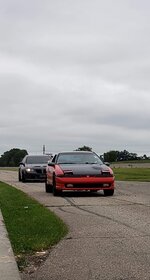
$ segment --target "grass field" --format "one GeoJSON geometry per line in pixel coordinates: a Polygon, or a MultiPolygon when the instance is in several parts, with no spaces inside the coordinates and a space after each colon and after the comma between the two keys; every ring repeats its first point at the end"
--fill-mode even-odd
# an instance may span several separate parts
{"type": "Polygon", "coordinates": [[[126,161],[122,161],[112,162],[114,164],[122,164],[127,163],[132,164],[137,163],[135,164],[139,164],[143,163],[141,164],[150,163],[150,159],[141,159],[139,160],[132,160],[128,161],[130,160],[126,161]]]}
{"type": "Polygon", "coordinates": [[[18,171],[18,167],[0,167],[0,170],[15,171],[18,171]]]}
{"type": "Polygon", "coordinates": [[[28,254],[32,255],[37,251],[41,251],[49,248],[58,242],[62,238],[66,235],[68,231],[67,227],[60,218],[59,218],[53,213],[37,202],[29,197],[24,193],[4,183],[0,182],[0,206],[12,246],[14,253],[17,257],[18,265],[20,268],[25,259],[25,256],[28,254]]]}
{"type": "Polygon", "coordinates": [[[115,175],[115,179],[119,181],[137,181],[150,182],[150,168],[113,168],[113,170],[115,175]]]}
{"type": "MultiPolygon", "coordinates": [[[[119,181],[121,180],[124,181],[141,181],[150,182],[150,160],[137,160],[139,161],[121,162],[113,163],[109,166],[113,169],[115,175],[115,179],[119,181]]],[[[7,170],[14,171],[18,171],[18,169],[17,167],[11,168],[5,167],[7,168],[0,168],[0,170],[7,170]]]]}

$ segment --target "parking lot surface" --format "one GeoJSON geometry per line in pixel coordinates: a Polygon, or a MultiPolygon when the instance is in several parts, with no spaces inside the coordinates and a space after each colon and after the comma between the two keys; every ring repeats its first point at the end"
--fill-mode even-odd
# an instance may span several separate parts
{"type": "Polygon", "coordinates": [[[52,249],[49,256],[42,266],[41,266],[33,273],[22,273],[20,277],[24,280],[32,279],[43,280],[123,280],[150,280],[150,210],[150,183],[122,182],[117,182],[114,197],[104,197],[103,193],[99,192],[94,194],[88,193],[66,193],[61,197],[55,197],[51,194],[45,193],[44,183],[22,183],[18,181],[16,172],[0,171],[0,176],[1,180],[6,182],[29,194],[58,215],[68,224],[70,230],[68,235],[58,244],[52,249]]]}

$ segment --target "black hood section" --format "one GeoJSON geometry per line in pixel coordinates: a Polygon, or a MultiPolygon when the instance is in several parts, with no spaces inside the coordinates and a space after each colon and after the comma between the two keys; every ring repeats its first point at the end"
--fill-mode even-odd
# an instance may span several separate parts
{"type": "Polygon", "coordinates": [[[97,164],[61,164],[58,166],[60,166],[62,170],[67,172],[68,171],[72,171],[73,175],[100,175],[104,172],[105,174],[105,172],[110,173],[110,169],[106,165],[102,164],[103,165],[97,164]]]}
{"type": "Polygon", "coordinates": [[[28,168],[45,168],[46,166],[46,164],[45,163],[39,164],[41,163],[37,164],[39,163],[35,164],[25,164],[25,167],[28,168]]]}

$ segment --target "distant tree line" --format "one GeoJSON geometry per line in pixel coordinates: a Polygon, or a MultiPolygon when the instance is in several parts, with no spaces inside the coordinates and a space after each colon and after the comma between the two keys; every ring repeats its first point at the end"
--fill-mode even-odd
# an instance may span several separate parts
{"type": "MultiPolygon", "coordinates": [[[[28,154],[28,152],[24,149],[22,149],[14,148],[10,150],[5,152],[4,153],[0,158],[0,167],[17,167],[22,160],[24,156],[28,154]]],[[[106,152],[102,155],[100,155],[101,159],[106,162],[128,161],[143,159],[148,159],[150,158],[145,155],[141,156],[143,157],[138,157],[136,153],[131,153],[126,150],[120,151],[113,150],[106,152]]],[[[92,148],[84,145],[84,146],[77,148],[76,151],[92,151],[92,148]]]]}
{"type": "Polygon", "coordinates": [[[24,156],[28,154],[26,150],[18,149],[19,148],[14,148],[10,150],[5,152],[4,153],[0,158],[0,166],[3,167],[14,167],[18,166],[21,161],[22,160],[24,156]]]}
{"type": "MultiPolygon", "coordinates": [[[[113,150],[109,151],[100,156],[101,159],[106,162],[111,162],[124,161],[128,161],[144,159],[148,159],[150,158],[145,155],[147,154],[145,154],[141,157],[140,157],[135,153],[131,153],[126,150],[120,151],[113,150]]],[[[92,148],[91,148],[87,146],[82,146],[75,150],[78,151],[92,151],[92,148]]]]}
{"type": "MultiPolygon", "coordinates": [[[[148,159],[150,158],[145,155],[147,154],[145,154],[141,157],[140,157],[135,153],[131,153],[126,150],[120,151],[113,150],[109,151],[100,156],[101,159],[106,162],[111,162],[124,161],[128,161],[144,159],[148,159]]],[[[78,151],[92,151],[92,148],[91,148],[87,146],[82,146],[75,150],[78,151]]]]}
{"type": "Polygon", "coordinates": [[[140,157],[135,153],[131,153],[126,150],[121,151],[111,150],[111,151],[104,153],[104,155],[102,157],[104,161],[112,162],[123,161],[129,161],[143,159],[147,159],[149,158],[145,155],[144,155],[141,157],[140,157]]]}
{"type": "Polygon", "coordinates": [[[92,148],[84,145],[85,146],[80,147],[77,149],[75,150],[78,151],[92,151],[92,148]]]}

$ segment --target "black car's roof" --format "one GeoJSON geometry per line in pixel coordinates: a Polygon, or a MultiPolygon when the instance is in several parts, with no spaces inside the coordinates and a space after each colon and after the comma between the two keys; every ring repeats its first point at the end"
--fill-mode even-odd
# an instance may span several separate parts
{"type": "Polygon", "coordinates": [[[35,155],[29,154],[25,156],[27,157],[31,157],[29,156],[35,157],[44,156],[42,157],[47,156],[48,157],[50,155],[43,154],[39,155],[41,154],[36,155],[34,154],[35,155]]]}
{"type": "Polygon", "coordinates": [[[42,155],[26,155],[23,159],[23,161],[29,159],[29,158],[36,159],[36,158],[38,159],[42,158],[40,159],[44,158],[42,159],[47,158],[47,159],[51,157],[50,156],[45,154],[40,154],[42,155]]]}

